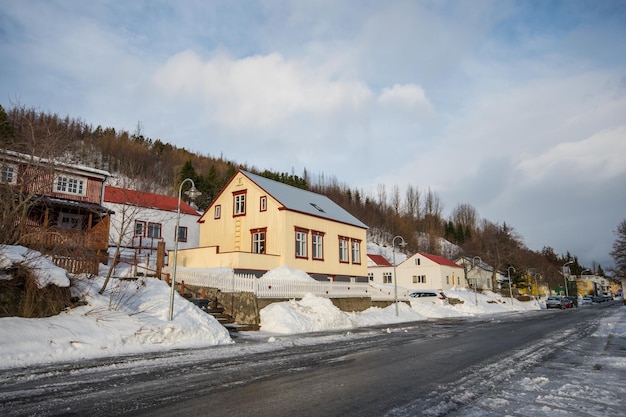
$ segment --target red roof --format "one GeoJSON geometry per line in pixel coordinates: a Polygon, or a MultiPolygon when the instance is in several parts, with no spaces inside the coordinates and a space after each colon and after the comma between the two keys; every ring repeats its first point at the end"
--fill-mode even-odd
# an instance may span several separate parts
{"type": "MultiPolygon", "coordinates": [[[[133,205],[135,206],[154,209],[164,211],[176,212],[178,205],[178,198],[162,195],[132,190],[109,186],[105,186],[104,195],[104,202],[133,205]]],[[[181,200],[180,211],[185,214],[200,216],[198,212],[188,204],[181,200]]]]}
{"type": "Polygon", "coordinates": [[[392,266],[390,262],[384,257],[382,255],[368,254],[366,255],[378,266],[392,266]]]}
{"type": "Polygon", "coordinates": [[[450,260],[444,257],[440,256],[422,253],[419,253],[420,255],[425,257],[440,265],[445,266],[460,268],[462,268],[462,267],[450,260]]]}

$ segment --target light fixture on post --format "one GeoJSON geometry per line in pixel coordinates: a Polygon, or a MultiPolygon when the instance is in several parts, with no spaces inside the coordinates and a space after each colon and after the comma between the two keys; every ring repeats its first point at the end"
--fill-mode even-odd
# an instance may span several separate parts
{"type": "MultiPolygon", "coordinates": [[[[477,292],[478,274],[474,280],[475,303],[476,307],[478,305],[477,298],[477,292]]],[[[480,263],[482,263],[482,259],[478,256],[474,256],[472,259],[472,269],[474,269],[475,265],[475,260],[478,259],[480,263]]]]}
{"type": "Polygon", "coordinates": [[[573,263],[572,259],[563,265],[562,269],[564,278],[565,288],[565,295],[568,296],[569,296],[568,291],[568,283],[569,267],[567,268],[568,272],[566,275],[565,270],[566,270],[565,267],[573,263]]]}
{"type": "Polygon", "coordinates": [[[513,269],[513,272],[516,272],[515,268],[513,266],[509,266],[507,269],[508,279],[510,293],[511,305],[513,305],[513,300],[512,302],[513,297],[512,294],[512,283],[510,275],[510,270],[513,269]]]}
{"type": "Polygon", "coordinates": [[[393,275],[394,287],[394,294],[395,312],[397,317],[399,314],[398,306],[397,289],[396,267],[395,250],[395,241],[397,238],[401,239],[401,244],[400,242],[401,247],[405,247],[407,244],[403,238],[403,237],[399,236],[395,236],[392,241],[393,266],[393,270],[394,276],[393,275]]]}
{"type": "Polygon", "coordinates": [[[186,178],[181,183],[179,187],[177,211],[176,225],[175,230],[174,253],[170,295],[169,314],[169,321],[173,320],[174,295],[175,291],[176,281],[177,258],[179,235],[180,211],[181,207],[182,189],[183,185],[188,181],[191,182],[191,188],[184,193],[192,199],[192,200],[201,195],[202,193],[196,189],[195,185],[192,179],[186,178]]]}

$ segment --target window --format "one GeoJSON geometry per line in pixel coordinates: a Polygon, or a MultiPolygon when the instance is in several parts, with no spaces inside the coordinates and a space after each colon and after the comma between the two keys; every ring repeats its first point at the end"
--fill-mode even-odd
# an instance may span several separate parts
{"type": "Polygon", "coordinates": [[[265,254],[266,231],[266,227],[261,229],[255,229],[251,230],[252,236],[252,253],[265,254]]]}
{"type": "Polygon", "coordinates": [[[135,228],[134,235],[140,237],[145,235],[145,233],[146,223],[143,221],[135,221],[135,228]]]}
{"type": "Polygon", "coordinates": [[[426,277],[427,276],[423,275],[412,276],[413,280],[413,283],[426,283],[426,277]]]}
{"type": "Polygon", "coordinates": [[[84,217],[83,215],[66,213],[59,213],[59,227],[70,229],[83,229],[83,221],[84,217]]]}
{"type": "Polygon", "coordinates": [[[161,224],[157,223],[148,223],[147,236],[152,238],[159,239],[161,238],[161,224]]]}
{"type": "Polygon", "coordinates": [[[214,218],[216,219],[220,219],[221,217],[221,205],[216,205],[214,209],[214,218]]]}
{"type": "Polygon", "coordinates": [[[11,165],[1,166],[0,177],[0,182],[8,184],[15,184],[17,179],[16,170],[14,166],[11,165]]]}
{"type": "Polygon", "coordinates": [[[450,283],[450,281],[449,276],[446,276],[446,284],[449,285],[450,283]]]}
{"type": "Polygon", "coordinates": [[[233,212],[234,216],[242,216],[246,214],[246,191],[244,191],[240,192],[234,193],[234,210],[233,212]]]}
{"type": "Polygon", "coordinates": [[[187,242],[188,236],[188,228],[183,226],[179,226],[177,236],[178,234],[178,241],[181,242],[187,242]]]}
{"type": "Polygon", "coordinates": [[[420,258],[416,258],[415,261],[415,265],[418,265],[419,267],[420,263],[420,258]]]}
{"type": "Polygon", "coordinates": [[[81,179],[65,176],[58,176],[56,180],[55,187],[55,191],[61,193],[80,195],[85,195],[85,183],[83,179],[81,179]]]}
{"type": "Polygon", "coordinates": [[[383,283],[392,283],[392,276],[391,272],[384,272],[383,275],[383,283]]]}
{"type": "Polygon", "coordinates": [[[358,240],[352,240],[351,243],[351,247],[352,263],[355,264],[360,264],[361,262],[360,245],[360,241],[358,240]]]}
{"type": "Polygon", "coordinates": [[[296,243],[295,254],[296,258],[307,258],[307,244],[308,230],[304,229],[296,228],[296,243]]]}
{"type": "Polygon", "coordinates": [[[266,196],[262,196],[261,198],[260,196],[260,211],[262,211],[262,212],[267,210],[267,198],[266,196]]]}
{"type": "Polygon", "coordinates": [[[348,250],[349,242],[348,238],[339,236],[339,261],[342,263],[348,263],[349,261],[349,255],[348,250]]]}
{"type": "Polygon", "coordinates": [[[373,273],[369,272],[368,273],[368,281],[372,282],[374,281],[374,277],[373,273]]]}
{"type": "Polygon", "coordinates": [[[312,231],[312,258],[318,260],[323,260],[323,240],[324,232],[312,231]]]}

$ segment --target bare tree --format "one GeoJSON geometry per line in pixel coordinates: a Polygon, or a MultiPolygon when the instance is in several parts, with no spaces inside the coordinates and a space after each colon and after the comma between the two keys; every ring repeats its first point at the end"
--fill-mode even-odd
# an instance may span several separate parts
{"type": "Polygon", "coordinates": [[[406,190],[405,201],[405,211],[407,215],[412,217],[417,221],[421,220],[421,193],[417,186],[408,185],[406,190]]]}
{"type": "Polygon", "coordinates": [[[615,268],[613,271],[616,277],[622,278],[626,278],[626,218],[619,223],[615,233],[618,236],[613,244],[610,254],[613,258],[615,262],[615,268]]]}

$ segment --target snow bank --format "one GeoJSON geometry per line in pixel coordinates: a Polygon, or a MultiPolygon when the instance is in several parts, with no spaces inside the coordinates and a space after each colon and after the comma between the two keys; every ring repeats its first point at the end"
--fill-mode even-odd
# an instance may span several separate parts
{"type": "MultiPolygon", "coordinates": [[[[60,287],[68,287],[70,283],[66,270],[58,267],[50,260],[39,252],[31,250],[22,246],[12,246],[0,245],[0,269],[6,269],[16,264],[22,264],[32,269],[36,277],[38,288],[44,288],[49,285],[54,285],[60,287]]],[[[10,275],[0,275],[0,279],[11,279],[10,275]]]]}

